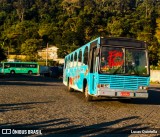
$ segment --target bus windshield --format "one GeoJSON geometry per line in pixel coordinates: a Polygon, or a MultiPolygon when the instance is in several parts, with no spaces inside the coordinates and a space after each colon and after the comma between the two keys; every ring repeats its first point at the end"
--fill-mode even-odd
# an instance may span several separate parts
{"type": "Polygon", "coordinates": [[[101,55],[100,68],[100,72],[110,74],[119,74],[132,75],[145,76],[149,75],[147,59],[147,55],[146,50],[142,49],[135,49],[129,48],[115,47],[103,46],[101,49],[101,55]]]}

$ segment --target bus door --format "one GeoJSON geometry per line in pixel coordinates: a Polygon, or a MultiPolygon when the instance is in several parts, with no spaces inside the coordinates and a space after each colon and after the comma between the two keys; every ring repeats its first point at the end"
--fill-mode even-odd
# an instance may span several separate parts
{"type": "Polygon", "coordinates": [[[95,91],[95,87],[96,73],[96,63],[97,65],[96,60],[96,48],[94,48],[93,51],[93,76],[92,80],[93,84],[92,87],[93,93],[95,91]]]}
{"type": "Polygon", "coordinates": [[[90,77],[90,86],[91,84],[90,89],[90,94],[96,94],[96,83],[97,79],[98,65],[98,61],[99,63],[97,53],[97,47],[95,47],[89,52],[91,52],[90,55],[91,60],[89,64],[91,76],[90,77]]]}
{"type": "Polygon", "coordinates": [[[16,65],[16,70],[15,68],[16,72],[17,73],[21,73],[22,71],[22,66],[21,65],[23,64],[18,63],[14,65],[16,65]]]}

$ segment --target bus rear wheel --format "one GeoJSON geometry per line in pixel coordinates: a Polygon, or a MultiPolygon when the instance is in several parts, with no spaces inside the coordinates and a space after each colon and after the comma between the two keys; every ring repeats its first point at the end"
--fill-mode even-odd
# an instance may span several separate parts
{"type": "Polygon", "coordinates": [[[86,85],[85,88],[85,100],[88,101],[92,101],[93,97],[94,96],[89,95],[88,92],[88,85],[86,85]]]}
{"type": "Polygon", "coordinates": [[[31,70],[27,72],[29,73],[27,74],[32,75],[32,71],[31,70]]]}
{"type": "Polygon", "coordinates": [[[12,74],[15,74],[15,72],[16,71],[12,70],[11,69],[10,74],[14,75],[12,74]]]}
{"type": "Polygon", "coordinates": [[[74,89],[70,87],[70,82],[68,78],[68,90],[69,92],[73,92],[74,90],[74,89]]]}

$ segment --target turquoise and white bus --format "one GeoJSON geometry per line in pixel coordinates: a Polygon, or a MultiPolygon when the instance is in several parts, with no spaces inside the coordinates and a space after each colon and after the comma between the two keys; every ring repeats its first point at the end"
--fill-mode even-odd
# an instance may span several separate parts
{"type": "Polygon", "coordinates": [[[5,74],[9,74],[7,73],[14,74],[38,74],[39,72],[39,67],[38,63],[34,62],[1,62],[0,65],[0,73],[5,74]]]}
{"type": "Polygon", "coordinates": [[[66,56],[65,59],[63,78],[63,83],[67,86],[69,91],[77,90],[78,91],[85,92],[85,97],[87,101],[91,101],[95,97],[129,98],[148,98],[148,89],[150,78],[149,62],[147,46],[145,42],[127,38],[103,38],[99,37],[94,40],[79,48],[66,56]]]}

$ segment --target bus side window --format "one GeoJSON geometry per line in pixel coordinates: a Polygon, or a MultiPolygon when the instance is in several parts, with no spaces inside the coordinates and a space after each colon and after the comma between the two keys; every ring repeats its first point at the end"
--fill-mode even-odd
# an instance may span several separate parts
{"type": "Polygon", "coordinates": [[[67,59],[66,67],[69,68],[70,66],[70,56],[68,56],[67,59]]]}
{"type": "Polygon", "coordinates": [[[15,67],[15,65],[16,64],[12,63],[11,62],[10,67],[15,67]]]}
{"type": "Polygon", "coordinates": [[[80,50],[78,56],[78,66],[81,66],[82,64],[82,50],[80,50]]]}
{"type": "Polygon", "coordinates": [[[71,56],[71,60],[70,67],[74,66],[73,65],[73,53],[71,56]]]}
{"type": "Polygon", "coordinates": [[[21,64],[16,64],[17,69],[18,68],[21,68],[21,64]]]}
{"type": "Polygon", "coordinates": [[[84,51],[84,60],[83,61],[84,65],[87,65],[88,61],[88,48],[87,45],[84,51]]]}
{"type": "Polygon", "coordinates": [[[5,63],[4,66],[4,68],[10,68],[10,64],[9,63],[5,63]]]}
{"type": "Polygon", "coordinates": [[[27,64],[22,64],[23,69],[24,68],[28,68],[30,66],[27,64]]]}
{"type": "Polygon", "coordinates": [[[68,68],[68,56],[66,59],[66,68],[68,68]]]}
{"type": "Polygon", "coordinates": [[[5,63],[4,68],[16,67],[15,66],[15,64],[11,63],[5,63]]]}
{"type": "Polygon", "coordinates": [[[66,59],[66,68],[68,68],[68,56],[66,59]]]}
{"type": "Polygon", "coordinates": [[[77,52],[75,52],[74,57],[74,67],[78,66],[77,65],[77,52]]]}
{"type": "Polygon", "coordinates": [[[32,68],[37,68],[37,64],[29,64],[29,67],[32,68]]]}
{"type": "Polygon", "coordinates": [[[64,68],[66,68],[67,61],[66,57],[65,59],[64,68]]]}

